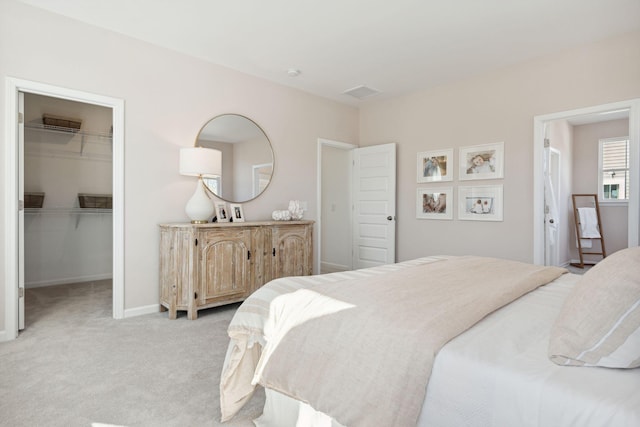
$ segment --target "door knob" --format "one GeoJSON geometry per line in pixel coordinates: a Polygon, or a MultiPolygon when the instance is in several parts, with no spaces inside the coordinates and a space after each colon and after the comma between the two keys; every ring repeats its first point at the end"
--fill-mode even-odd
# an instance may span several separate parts
{"type": "Polygon", "coordinates": [[[550,219],[549,222],[549,223],[553,224],[554,223],[554,219],[550,219]]]}
{"type": "Polygon", "coordinates": [[[393,217],[391,216],[387,216],[387,220],[389,221],[393,220],[393,217]]]}

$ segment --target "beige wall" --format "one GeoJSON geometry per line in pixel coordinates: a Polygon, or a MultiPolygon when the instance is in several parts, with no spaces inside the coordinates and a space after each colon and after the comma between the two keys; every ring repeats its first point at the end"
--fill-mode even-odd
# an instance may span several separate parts
{"type": "MultiPolygon", "coordinates": [[[[503,257],[525,261],[533,261],[532,207],[533,187],[533,120],[534,116],[640,97],[640,33],[635,33],[561,53],[446,86],[364,106],[360,113],[361,144],[368,145],[390,142],[398,142],[397,259],[402,260],[430,254],[478,254],[503,257]],[[417,152],[434,149],[455,148],[456,166],[458,161],[457,147],[493,142],[505,142],[505,180],[477,181],[478,184],[504,184],[504,222],[448,221],[419,221],[415,219],[416,158],[417,152]]],[[[452,186],[458,187],[457,174],[452,186]]]]}
{"type": "MultiPolygon", "coordinates": [[[[192,146],[203,123],[215,116],[225,113],[238,113],[254,119],[270,137],[276,158],[276,168],[272,182],[263,196],[243,206],[247,220],[267,219],[276,206],[286,206],[291,199],[308,201],[307,217],[313,220],[316,210],[316,145],[318,137],[335,140],[358,141],[357,109],[281,86],[81,23],[9,0],[3,0],[0,5],[0,99],[5,100],[5,78],[9,76],[124,99],[125,103],[125,169],[124,173],[125,235],[124,273],[125,285],[125,310],[158,304],[158,223],[187,220],[184,207],[194,188],[193,180],[178,174],[179,148],[192,146]]],[[[5,163],[0,161],[0,223],[4,224],[6,214],[5,197],[5,163]]],[[[5,283],[0,283],[0,336],[4,328],[5,283]]],[[[0,134],[5,135],[5,102],[0,103],[0,134]]],[[[5,277],[4,249],[0,248],[0,277],[5,277]]],[[[1,242],[7,232],[3,227],[0,233],[1,242]]]]}

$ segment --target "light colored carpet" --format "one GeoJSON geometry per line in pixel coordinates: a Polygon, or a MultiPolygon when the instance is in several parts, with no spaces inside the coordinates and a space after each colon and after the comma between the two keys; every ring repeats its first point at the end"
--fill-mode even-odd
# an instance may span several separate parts
{"type": "Polygon", "coordinates": [[[16,340],[0,344],[0,426],[88,426],[106,424],[131,427],[140,426],[253,426],[252,420],[262,412],[264,394],[259,391],[235,419],[225,424],[219,423],[219,378],[228,342],[226,329],[238,304],[200,311],[198,320],[188,321],[183,313],[177,320],[168,320],[166,312],[120,320],[111,319],[111,281],[100,281],[87,283],[28,289],[26,296],[26,328],[16,340]]]}

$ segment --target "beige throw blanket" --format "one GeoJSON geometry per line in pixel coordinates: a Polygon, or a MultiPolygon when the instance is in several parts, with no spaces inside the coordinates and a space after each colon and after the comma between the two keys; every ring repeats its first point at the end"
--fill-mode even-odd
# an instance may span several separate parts
{"type": "Polygon", "coordinates": [[[264,339],[264,327],[270,316],[271,303],[276,297],[303,289],[309,289],[322,284],[340,282],[346,283],[356,279],[362,279],[385,274],[392,274],[398,271],[415,266],[436,262],[449,257],[435,256],[430,256],[392,264],[388,264],[357,270],[310,276],[285,277],[274,280],[263,286],[251,295],[237,310],[228,328],[230,340],[220,380],[220,391],[221,421],[228,421],[236,414],[251,397],[255,389],[255,385],[251,383],[262,352],[262,348],[266,343],[264,339]]]}
{"type": "Polygon", "coordinates": [[[422,406],[433,361],[442,346],[492,312],[534,289],[551,281],[566,271],[560,268],[536,266],[512,261],[474,257],[460,257],[409,268],[390,274],[346,282],[328,283],[276,297],[271,304],[270,317],[265,327],[266,345],[256,371],[255,382],[307,403],[347,426],[415,426],[422,406]]]}

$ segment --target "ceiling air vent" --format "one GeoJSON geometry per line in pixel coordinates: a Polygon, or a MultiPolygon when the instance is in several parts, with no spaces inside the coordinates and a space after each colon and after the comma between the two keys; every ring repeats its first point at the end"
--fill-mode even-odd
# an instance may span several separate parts
{"type": "Polygon", "coordinates": [[[345,91],[343,94],[349,95],[354,97],[358,99],[363,99],[381,93],[378,90],[370,88],[364,85],[361,85],[345,91]]]}

